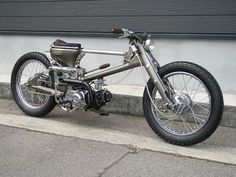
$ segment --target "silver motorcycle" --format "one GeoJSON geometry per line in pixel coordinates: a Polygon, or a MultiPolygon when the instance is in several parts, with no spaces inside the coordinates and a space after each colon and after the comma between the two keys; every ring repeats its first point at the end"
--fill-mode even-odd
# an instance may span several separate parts
{"type": "Polygon", "coordinates": [[[13,69],[11,79],[11,88],[13,96],[20,109],[28,115],[38,117],[43,116],[53,110],[56,105],[64,110],[69,112],[77,109],[95,111],[103,115],[107,115],[107,112],[103,111],[102,107],[108,103],[112,98],[112,93],[105,88],[104,77],[141,66],[145,72],[146,71],[150,78],[146,84],[143,96],[143,108],[144,114],[148,123],[155,133],[167,142],[178,145],[192,145],[200,142],[211,136],[218,126],[222,117],[224,104],[221,90],[217,82],[214,78],[207,70],[200,66],[190,62],[182,61],[174,62],[161,66],[151,53],[152,46],[152,42],[149,34],[139,34],[127,29],[120,29],[116,28],[111,31],[120,35],[120,38],[129,38],[129,48],[127,52],[94,50],[84,49],[79,43],[68,43],[61,40],[57,40],[51,45],[50,52],[50,56],[36,52],[31,52],[24,55],[17,61],[13,69]],[[81,61],[87,53],[120,56],[124,58],[123,63],[115,67],[110,67],[109,63],[100,66],[92,70],[87,70],[81,66],[81,61]]]}

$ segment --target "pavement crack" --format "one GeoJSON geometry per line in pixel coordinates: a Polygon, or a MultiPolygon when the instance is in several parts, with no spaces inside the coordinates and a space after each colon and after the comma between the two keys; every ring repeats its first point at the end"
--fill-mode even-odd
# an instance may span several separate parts
{"type": "Polygon", "coordinates": [[[129,149],[130,150],[129,153],[134,154],[136,154],[140,152],[142,150],[136,147],[131,145],[127,145],[127,146],[129,149]]]}
{"type": "Polygon", "coordinates": [[[129,149],[129,151],[123,155],[118,159],[110,164],[110,165],[104,168],[103,171],[98,174],[97,177],[102,177],[103,175],[104,174],[111,168],[117,164],[129,154],[135,154],[139,153],[139,150],[136,148],[132,147],[128,147],[129,149]]]}

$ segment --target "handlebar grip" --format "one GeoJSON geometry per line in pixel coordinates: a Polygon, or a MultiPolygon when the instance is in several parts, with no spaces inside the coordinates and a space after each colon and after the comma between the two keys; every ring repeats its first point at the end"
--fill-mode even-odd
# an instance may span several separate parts
{"type": "Polygon", "coordinates": [[[113,28],[112,31],[112,33],[117,34],[123,34],[124,32],[122,28],[113,28]]]}

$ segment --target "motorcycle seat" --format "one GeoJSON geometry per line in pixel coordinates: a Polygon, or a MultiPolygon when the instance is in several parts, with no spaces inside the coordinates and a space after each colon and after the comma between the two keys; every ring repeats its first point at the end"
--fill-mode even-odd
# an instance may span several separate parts
{"type": "Polygon", "coordinates": [[[77,43],[68,43],[60,39],[58,39],[53,43],[52,47],[59,48],[68,48],[81,49],[81,44],[77,43]]]}

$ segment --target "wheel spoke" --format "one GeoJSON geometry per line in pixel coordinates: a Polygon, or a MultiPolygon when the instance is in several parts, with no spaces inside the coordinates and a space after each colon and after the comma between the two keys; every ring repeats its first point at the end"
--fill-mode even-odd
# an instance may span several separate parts
{"type": "Polygon", "coordinates": [[[200,102],[208,98],[209,101],[209,96],[205,96],[207,97],[202,98],[199,100],[197,101],[200,102]]]}
{"type": "MultiPolygon", "coordinates": [[[[50,95],[39,92],[33,90],[27,86],[26,85],[29,79],[35,76],[35,74],[40,73],[47,70],[46,66],[44,64],[37,60],[28,60],[22,65],[18,71],[17,76],[17,80],[16,78],[17,83],[16,83],[18,95],[22,102],[23,103],[28,107],[35,108],[40,107],[45,104],[48,100],[50,96],[50,95]],[[28,79],[27,77],[28,75],[28,79]]],[[[45,82],[49,82],[51,81],[46,81],[45,79],[45,82]]]]}
{"type": "Polygon", "coordinates": [[[184,86],[180,92],[181,94],[183,90],[187,88],[186,87],[192,78],[191,76],[188,81],[187,80],[187,84],[184,80],[184,86]]]}
{"type": "Polygon", "coordinates": [[[29,66],[27,65],[26,67],[28,71],[28,72],[30,76],[31,71],[30,73],[29,66]]]}
{"type": "Polygon", "coordinates": [[[188,93],[188,91],[187,86],[190,81],[192,78],[192,76],[189,80],[188,83],[186,83],[183,75],[182,74],[182,78],[185,85],[184,88],[185,88],[187,95],[188,93]]]}
{"type": "Polygon", "coordinates": [[[186,128],[187,132],[190,133],[189,129],[190,128],[191,130],[191,128],[188,124],[184,119],[182,116],[178,116],[181,118],[185,128],[186,128]],[[189,128],[188,128],[188,127],[189,127],[189,128]]]}
{"type": "MultiPolygon", "coordinates": [[[[160,106],[163,107],[160,100],[158,100],[158,104],[154,103],[158,106],[155,107],[151,105],[153,113],[154,113],[156,121],[162,128],[171,133],[177,135],[183,136],[192,134],[200,130],[206,123],[210,115],[211,107],[211,101],[210,103],[211,98],[207,89],[202,81],[195,76],[189,73],[183,72],[174,72],[165,76],[163,80],[167,89],[173,94],[173,98],[177,100],[177,101],[182,99],[183,101],[177,104],[181,105],[174,109],[168,109],[164,112],[159,109],[160,106]],[[198,102],[194,101],[198,99],[198,102]]],[[[155,88],[152,93],[153,98],[161,98],[159,94],[155,88]]]]}
{"type": "Polygon", "coordinates": [[[162,122],[162,124],[166,123],[170,121],[170,119],[166,119],[166,120],[162,122]]]}
{"type": "Polygon", "coordinates": [[[193,105],[193,106],[196,105],[202,109],[208,112],[209,112],[209,110],[201,105],[195,102],[193,105]]]}
{"type": "Polygon", "coordinates": [[[193,101],[195,97],[198,92],[199,88],[201,84],[199,81],[199,84],[195,93],[192,99],[193,101]]]}

